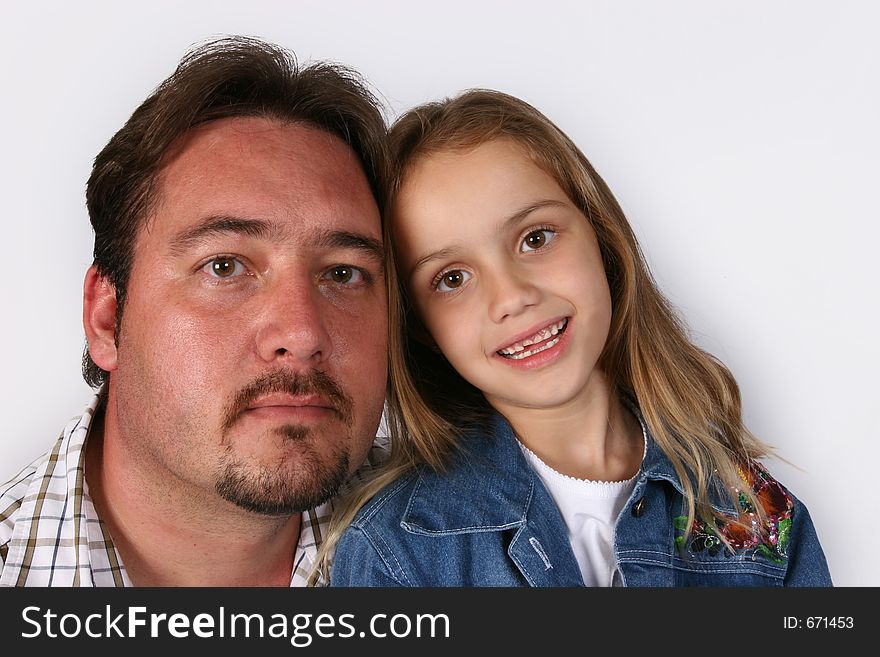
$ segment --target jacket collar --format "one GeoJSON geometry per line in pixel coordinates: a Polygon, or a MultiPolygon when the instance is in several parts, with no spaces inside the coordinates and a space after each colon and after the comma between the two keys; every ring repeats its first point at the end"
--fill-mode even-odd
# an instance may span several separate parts
{"type": "MultiPolygon", "coordinates": [[[[646,452],[638,475],[640,479],[668,481],[676,490],[679,494],[684,495],[684,490],[681,481],[669,459],[654,439],[647,427],[638,408],[632,405],[630,407],[638,419],[642,427],[646,442],[646,452]]],[[[726,492],[718,478],[713,478],[710,482],[708,494],[710,504],[715,511],[730,516],[737,515],[738,511],[730,494],[726,492]]],[[[696,481],[692,478],[692,488],[696,486],[696,481]]]]}
{"type": "Polygon", "coordinates": [[[402,520],[404,525],[412,531],[430,533],[446,532],[455,533],[501,530],[524,525],[535,483],[533,474],[524,457],[509,425],[502,416],[495,414],[491,419],[488,431],[471,433],[465,436],[446,471],[439,474],[426,467],[422,468],[402,520]]]}
{"type": "MultiPolygon", "coordinates": [[[[508,422],[499,414],[494,414],[486,431],[467,434],[446,472],[438,473],[423,467],[401,521],[404,526],[417,533],[461,533],[502,530],[524,525],[539,480],[528,464],[508,422]]],[[[637,479],[639,486],[647,480],[668,481],[682,496],[684,491],[681,482],[670,461],[650,434],[638,410],[633,407],[642,426],[647,448],[637,479]]],[[[726,494],[716,479],[712,481],[709,492],[710,503],[716,511],[729,515],[736,515],[736,508],[730,495],[726,494]]]]}
{"type": "Polygon", "coordinates": [[[433,536],[510,530],[514,533],[506,550],[511,561],[531,586],[540,587],[583,586],[583,580],[569,541],[567,529],[549,494],[528,464],[509,425],[499,415],[492,419],[488,432],[471,435],[465,440],[447,471],[442,474],[423,468],[416,483],[401,522],[404,528],[413,533],[433,536]]]}

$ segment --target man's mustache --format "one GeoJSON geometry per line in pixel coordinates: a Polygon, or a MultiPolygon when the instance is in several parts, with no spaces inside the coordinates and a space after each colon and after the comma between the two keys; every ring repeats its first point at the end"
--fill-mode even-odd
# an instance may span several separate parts
{"type": "Polygon", "coordinates": [[[266,395],[276,393],[286,393],[294,396],[317,395],[325,398],[344,425],[350,426],[353,420],[352,413],[353,401],[330,375],[318,370],[313,370],[303,373],[296,373],[285,370],[277,370],[261,376],[242,388],[228,406],[224,414],[223,431],[228,431],[253,402],[266,395]]]}

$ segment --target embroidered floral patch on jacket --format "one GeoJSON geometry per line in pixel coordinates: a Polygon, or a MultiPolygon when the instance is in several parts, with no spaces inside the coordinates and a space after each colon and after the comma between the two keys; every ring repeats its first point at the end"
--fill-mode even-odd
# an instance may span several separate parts
{"type": "MultiPolygon", "coordinates": [[[[758,515],[745,494],[740,489],[735,489],[740,509],[737,523],[717,521],[717,529],[699,519],[695,520],[689,540],[688,548],[693,553],[707,551],[710,556],[715,556],[720,550],[727,556],[731,553],[725,549],[719,534],[736,550],[753,549],[755,553],[777,562],[783,562],[787,556],[786,550],[791,530],[793,502],[792,498],[781,484],[771,477],[767,471],[758,462],[750,462],[746,469],[739,469],[741,478],[751,489],[755,497],[761,505],[766,516],[767,524],[764,533],[760,529],[758,515]]],[[[680,549],[684,546],[687,516],[677,516],[673,521],[676,528],[681,534],[675,537],[676,546],[680,549]]]]}

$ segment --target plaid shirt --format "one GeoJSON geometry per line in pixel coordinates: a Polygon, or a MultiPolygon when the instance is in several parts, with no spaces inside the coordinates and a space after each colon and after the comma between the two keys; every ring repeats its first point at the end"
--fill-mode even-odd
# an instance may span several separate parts
{"type": "MultiPolygon", "coordinates": [[[[97,393],[81,416],[70,421],[52,449],[0,487],[0,586],[75,586],[116,587],[132,585],[107,528],[98,516],[88,492],[88,486],[84,476],[85,446],[91,421],[101,400],[101,393],[97,393]]],[[[306,586],[332,512],[332,500],[303,513],[290,586],[306,586]]],[[[357,478],[384,456],[386,444],[382,438],[376,440],[367,463],[355,474],[357,478]]],[[[320,577],[315,584],[321,586],[328,584],[320,577]]]]}

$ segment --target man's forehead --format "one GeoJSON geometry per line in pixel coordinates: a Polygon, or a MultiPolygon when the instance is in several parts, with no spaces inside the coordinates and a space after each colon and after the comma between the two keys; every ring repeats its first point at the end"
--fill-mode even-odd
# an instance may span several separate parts
{"type": "Polygon", "coordinates": [[[290,121],[267,116],[243,116],[239,117],[226,117],[206,122],[195,126],[179,137],[168,149],[162,161],[161,168],[165,168],[185,153],[206,154],[214,150],[232,149],[245,152],[270,149],[287,150],[294,153],[327,147],[356,159],[356,154],[340,137],[305,121],[290,121]]]}
{"type": "Polygon", "coordinates": [[[255,236],[283,237],[280,233],[298,233],[299,229],[354,230],[378,237],[380,233],[378,209],[368,182],[353,151],[338,137],[304,124],[285,123],[271,119],[255,118],[235,118],[216,121],[193,130],[168,156],[156,180],[154,208],[146,229],[172,234],[184,232],[216,217],[229,217],[261,224],[259,230],[249,231],[255,236]]]}

